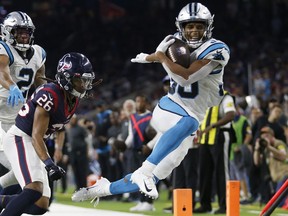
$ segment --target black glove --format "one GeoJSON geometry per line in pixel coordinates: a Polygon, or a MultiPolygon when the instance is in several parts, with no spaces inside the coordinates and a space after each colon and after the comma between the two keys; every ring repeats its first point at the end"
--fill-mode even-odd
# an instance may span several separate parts
{"type": "Polygon", "coordinates": [[[65,170],[58,166],[53,162],[51,158],[50,158],[44,161],[45,166],[46,164],[45,168],[47,171],[49,177],[51,181],[53,181],[57,180],[61,178],[66,174],[65,170]]]}

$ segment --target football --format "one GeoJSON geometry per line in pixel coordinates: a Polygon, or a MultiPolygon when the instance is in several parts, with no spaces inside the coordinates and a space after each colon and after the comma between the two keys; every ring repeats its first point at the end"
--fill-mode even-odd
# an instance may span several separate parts
{"type": "Polygon", "coordinates": [[[169,46],[166,52],[166,56],[175,63],[176,63],[186,68],[188,68],[190,65],[190,52],[188,44],[179,39],[174,37],[175,38],[175,42],[169,46]]]}

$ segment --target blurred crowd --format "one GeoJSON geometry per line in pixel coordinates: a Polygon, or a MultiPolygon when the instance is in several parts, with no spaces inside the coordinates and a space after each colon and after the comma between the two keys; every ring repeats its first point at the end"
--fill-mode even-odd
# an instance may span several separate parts
{"type": "MultiPolygon", "coordinates": [[[[33,20],[36,27],[35,39],[47,52],[47,76],[54,79],[56,61],[64,52],[75,51],[85,53],[93,63],[97,75],[104,80],[101,88],[95,90],[94,99],[103,99],[108,103],[115,103],[134,92],[145,90],[151,99],[159,97],[159,83],[161,78],[165,75],[160,65],[140,65],[131,63],[130,59],[140,52],[152,53],[165,35],[175,33],[176,29],[174,22],[179,10],[190,1],[163,0],[159,1],[147,0],[130,1],[126,0],[95,0],[75,1],[71,0],[33,1],[26,2],[9,0],[3,0],[0,10],[0,16],[4,17],[8,11],[19,10],[27,12],[33,20]]],[[[286,47],[288,42],[287,38],[288,33],[285,27],[288,23],[287,10],[287,0],[264,0],[248,1],[244,0],[214,1],[205,0],[201,2],[209,8],[212,13],[216,14],[213,25],[218,27],[212,32],[215,37],[226,42],[231,51],[231,59],[225,70],[225,88],[236,95],[241,96],[255,94],[264,104],[273,96],[282,102],[287,94],[287,57],[286,47]]],[[[83,103],[83,113],[95,108],[97,100],[93,102],[83,103]]]]}
{"type": "MultiPolygon", "coordinates": [[[[57,60],[63,53],[74,51],[84,53],[91,60],[98,78],[104,78],[100,88],[94,90],[92,98],[82,101],[77,114],[66,130],[67,135],[65,155],[62,162],[65,167],[69,162],[73,170],[76,190],[96,181],[93,176],[103,175],[111,181],[118,179],[128,173],[127,166],[127,149],[121,148],[128,135],[128,124],[131,114],[136,112],[136,96],[143,95],[147,98],[146,110],[152,110],[160,97],[164,94],[162,78],[166,75],[161,67],[153,64],[131,64],[130,59],[140,52],[152,53],[165,35],[175,33],[176,28],[173,24],[179,10],[190,1],[162,0],[139,0],[135,1],[123,0],[86,0],[82,1],[72,0],[27,1],[3,0],[0,9],[0,15],[2,19],[9,11],[18,10],[27,12],[33,20],[36,27],[35,39],[47,52],[47,77],[54,78],[56,70],[57,60]],[[115,148],[115,139],[120,141],[115,148]]],[[[280,121],[281,136],[277,138],[288,144],[287,118],[288,114],[288,78],[287,73],[288,67],[287,58],[288,32],[286,27],[288,23],[288,2],[284,0],[262,0],[248,1],[244,0],[210,1],[199,1],[206,5],[215,16],[214,21],[215,30],[212,35],[226,42],[231,51],[231,59],[225,70],[224,80],[226,89],[236,97],[237,111],[248,119],[252,129],[252,138],[250,143],[251,159],[253,154],[256,139],[259,135],[263,125],[259,126],[259,119],[270,117],[276,122],[280,121]],[[271,117],[273,108],[268,106],[274,102],[278,104],[281,110],[281,117],[271,117]]],[[[261,188],[256,187],[262,175],[252,176],[247,171],[247,187],[244,192],[245,201],[250,198],[257,199],[258,194],[265,203],[272,194],[261,194],[261,188]],[[254,178],[253,186],[248,182],[254,178]]],[[[147,138],[142,145],[146,145],[151,139],[147,138]]],[[[148,154],[147,149],[140,154],[148,154]]],[[[63,193],[66,188],[64,179],[63,193]]],[[[273,179],[269,182],[275,183],[273,179]]]]}

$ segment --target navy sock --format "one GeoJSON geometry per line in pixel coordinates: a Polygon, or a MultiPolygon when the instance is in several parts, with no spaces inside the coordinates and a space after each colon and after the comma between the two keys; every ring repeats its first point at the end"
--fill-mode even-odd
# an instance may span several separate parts
{"type": "Polygon", "coordinates": [[[23,212],[24,214],[24,210],[28,208],[32,205],[39,199],[40,199],[42,195],[43,194],[35,190],[29,189],[23,189],[23,190],[20,194],[16,195],[15,196],[12,200],[11,198],[10,201],[7,205],[5,209],[1,214],[1,216],[20,216],[23,212]]]}
{"type": "Polygon", "coordinates": [[[125,193],[130,193],[134,192],[139,191],[139,186],[138,188],[137,184],[133,184],[130,180],[132,174],[128,174],[123,178],[117,181],[111,183],[110,187],[110,191],[113,195],[125,193]]]}
{"type": "Polygon", "coordinates": [[[34,204],[33,205],[26,208],[23,213],[25,213],[33,215],[42,215],[47,212],[47,209],[42,208],[34,204]]]}
{"type": "Polygon", "coordinates": [[[5,208],[11,200],[13,200],[16,196],[17,198],[18,194],[14,195],[0,195],[0,207],[5,208]]]}
{"type": "Polygon", "coordinates": [[[20,194],[18,193],[22,192],[22,187],[21,189],[20,185],[16,184],[18,185],[12,185],[5,188],[0,192],[1,195],[11,195],[20,194]]]}

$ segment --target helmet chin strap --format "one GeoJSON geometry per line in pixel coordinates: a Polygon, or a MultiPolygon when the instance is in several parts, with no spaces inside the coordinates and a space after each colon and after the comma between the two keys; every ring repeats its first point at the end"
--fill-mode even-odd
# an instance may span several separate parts
{"type": "Polygon", "coordinates": [[[206,34],[207,30],[205,30],[205,33],[204,31],[203,35],[199,40],[195,41],[190,40],[186,38],[185,33],[180,32],[180,33],[184,39],[185,39],[187,43],[191,48],[196,49],[203,44],[206,40],[202,40],[205,38],[206,38],[207,32],[206,34]]]}
{"type": "Polygon", "coordinates": [[[16,43],[16,45],[14,47],[20,51],[26,51],[30,49],[31,45],[29,44],[22,44],[16,43]]]}

